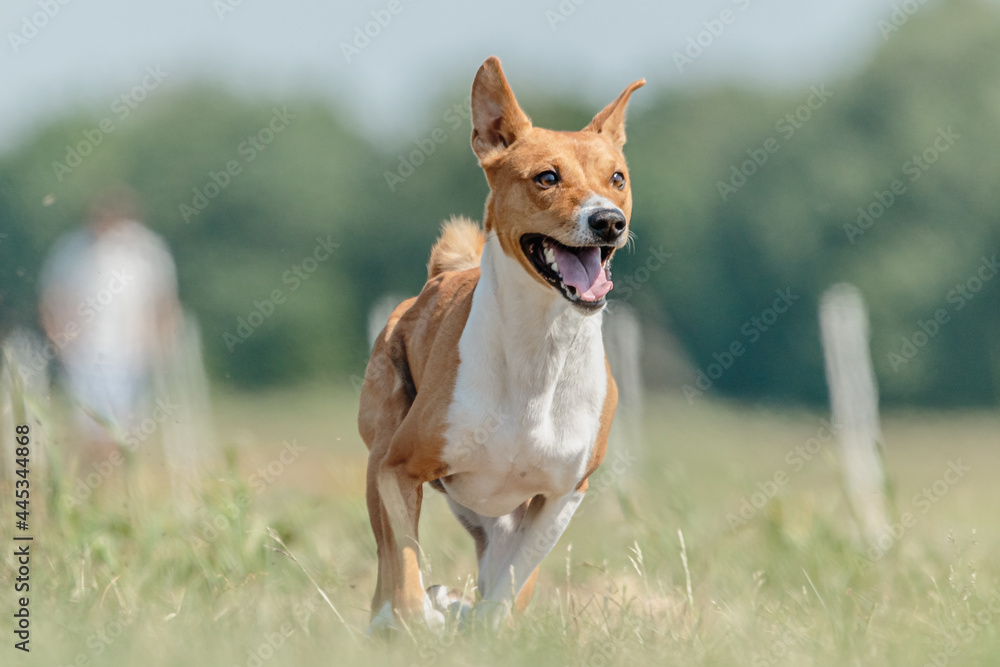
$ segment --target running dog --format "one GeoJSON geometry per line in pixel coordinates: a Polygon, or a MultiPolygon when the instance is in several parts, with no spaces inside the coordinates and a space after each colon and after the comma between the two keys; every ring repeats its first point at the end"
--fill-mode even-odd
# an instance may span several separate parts
{"type": "Polygon", "coordinates": [[[460,217],[447,222],[429,257],[428,279],[419,295],[398,305],[374,345],[361,392],[358,429],[369,450],[367,473],[367,506],[377,545],[378,579],[372,603],[372,629],[395,626],[397,620],[421,620],[433,629],[441,626],[449,599],[439,586],[427,592],[421,577],[417,531],[424,483],[444,493],[453,513],[474,539],[478,558],[478,606],[493,625],[528,604],[541,561],[555,545],[585,495],[589,477],[603,460],[618,396],[602,343],[601,319],[611,285],[610,258],[627,242],[632,204],[629,176],[623,155],[625,111],[630,95],[646,81],[633,82],[580,132],[560,132],[534,127],[516,101],[497,58],[491,56],[478,70],[471,93],[472,146],[490,186],[482,227],[460,217]]]}

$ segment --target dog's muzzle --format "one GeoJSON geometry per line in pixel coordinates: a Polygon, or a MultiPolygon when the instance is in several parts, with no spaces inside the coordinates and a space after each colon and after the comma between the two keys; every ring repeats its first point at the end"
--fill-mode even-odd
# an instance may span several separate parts
{"type": "Polygon", "coordinates": [[[617,242],[624,232],[626,227],[626,219],[623,213],[616,208],[602,208],[590,214],[587,220],[588,225],[591,231],[600,242],[612,244],[617,242]]]}

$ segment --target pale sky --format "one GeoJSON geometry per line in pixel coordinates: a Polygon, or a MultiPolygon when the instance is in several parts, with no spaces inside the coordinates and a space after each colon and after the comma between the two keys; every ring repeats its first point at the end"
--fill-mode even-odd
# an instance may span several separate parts
{"type": "Polygon", "coordinates": [[[884,40],[876,22],[891,15],[894,0],[676,0],[672,2],[609,3],[596,0],[516,0],[507,3],[368,0],[348,4],[310,0],[279,2],[260,0],[163,0],[156,2],[114,0],[5,0],[0,8],[2,91],[0,98],[0,151],[20,143],[36,124],[60,117],[82,101],[97,114],[106,113],[116,98],[142,82],[145,69],[153,65],[169,75],[150,96],[192,80],[211,80],[237,91],[258,91],[277,96],[308,90],[345,109],[369,136],[387,141],[406,137],[407,131],[441,110],[431,108],[448,92],[469,87],[478,65],[489,55],[498,54],[515,89],[551,90],[601,106],[635,78],[646,77],[651,88],[701,85],[721,78],[783,88],[829,82],[861,65],[884,40]],[[386,24],[348,62],[341,47],[378,17],[386,24]],[[679,72],[673,57],[702,32],[703,51],[679,72]]]}

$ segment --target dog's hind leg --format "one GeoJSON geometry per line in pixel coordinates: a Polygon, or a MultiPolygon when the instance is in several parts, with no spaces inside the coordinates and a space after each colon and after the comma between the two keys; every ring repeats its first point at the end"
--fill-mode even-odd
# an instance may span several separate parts
{"type": "Polygon", "coordinates": [[[386,532],[383,527],[386,517],[377,485],[377,472],[381,459],[373,456],[368,461],[368,481],[366,499],[370,522],[375,536],[378,565],[376,586],[371,605],[371,626],[368,632],[385,627],[395,626],[395,622],[391,606],[391,593],[394,574],[391,570],[391,557],[386,539],[386,532]]]}
{"type": "Polygon", "coordinates": [[[415,393],[403,346],[389,335],[395,319],[390,319],[390,323],[376,344],[369,362],[360,400],[359,431],[369,450],[366,496],[368,512],[377,547],[378,576],[371,607],[372,621],[369,631],[396,626],[396,613],[409,617],[421,613],[430,626],[439,625],[440,617],[430,606],[420,582],[417,535],[417,525],[422,499],[423,477],[410,473],[422,470],[420,464],[428,461],[417,461],[404,425],[413,405],[415,393]]]}
{"type": "Polygon", "coordinates": [[[380,567],[383,562],[388,566],[381,572],[389,576],[382,579],[381,596],[391,601],[392,610],[399,613],[406,619],[422,617],[429,627],[435,629],[443,625],[443,616],[434,610],[430,600],[425,591],[420,570],[420,558],[418,536],[418,522],[422,499],[422,479],[416,478],[409,472],[406,462],[394,462],[391,453],[379,466],[377,473],[377,483],[382,509],[382,533],[384,557],[380,557],[380,567]]]}
{"type": "Polygon", "coordinates": [[[410,410],[399,425],[388,444],[378,442],[379,448],[373,446],[369,458],[367,495],[369,514],[377,542],[379,574],[372,606],[372,631],[381,627],[395,627],[398,620],[422,619],[431,630],[443,628],[444,618],[433,606],[424,589],[420,568],[420,551],[418,539],[418,524],[423,495],[423,482],[436,477],[433,473],[442,470],[442,465],[432,448],[415,446],[414,425],[420,423],[419,416],[410,410]]]}
{"type": "Polygon", "coordinates": [[[373,530],[376,536],[378,559],[378,578],[372,604],[372,631],[386,627],[395,627],[399,617],[405,620],[422,618],[430,629],[441,629],[445,618],[434,607],[424,590],[420,567],[418,533],[418,523],[422,500],[422,479],[411,474],[405,461],[396,461],[391,446],[385,457],[372,457],[369,462],[368,509],[373,530]]]}

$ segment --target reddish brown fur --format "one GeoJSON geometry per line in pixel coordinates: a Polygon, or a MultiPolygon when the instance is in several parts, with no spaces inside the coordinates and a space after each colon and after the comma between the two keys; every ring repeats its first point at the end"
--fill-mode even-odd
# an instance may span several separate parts
{"type": "Polygon", "coordinates": [[[394,608],[405,614],[420,610],[424,593],[416,560],[403,564],[404,550],[417,544],[417,525],[422,497],[422,484],[447,474],[441,459],[446,411],[457,374],[458,356],[455,349],[471,307],[473,291],[479,277],[479,268],[460,272],[447,272],[429,280],[418,297],[403,302],[391,315],[387,327],[376,341],[363,385],[359,411],[359,431],[369,450],[367,497],[369,514],[378,547],[379,577],[372,608],[375,613],[390,597],[394,608]],[[404,536],[395,536],[381,498],[379,475],[390,470],[398,479],[411,521],[404,536]],[[419,401],[408,395],[404,374],[408,374],[419,401]],[[380,359],[388,359],[388,363],[376,363],[380,359]]]}

